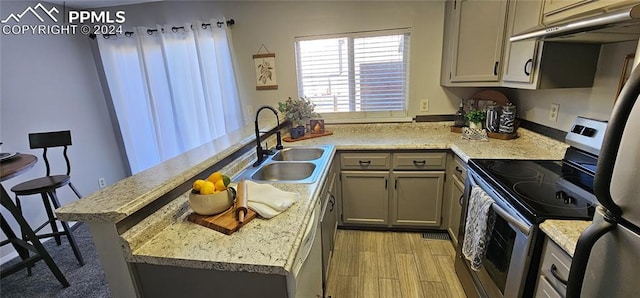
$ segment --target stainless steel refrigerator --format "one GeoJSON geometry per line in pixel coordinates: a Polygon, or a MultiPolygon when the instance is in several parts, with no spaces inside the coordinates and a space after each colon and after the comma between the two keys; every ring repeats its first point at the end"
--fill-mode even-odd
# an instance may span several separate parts
{"type": "Polygon", "coordinates": [[[636,67],[620,94],[615,104],[609,120],[597,166],[594,182],[594,191],[600,204],[592,224],[580,235],[572,262],[567,287],[567,297],[638,297],[640,293],[640,105],[638,101],[640,93],[640,67],[636,67]]]}

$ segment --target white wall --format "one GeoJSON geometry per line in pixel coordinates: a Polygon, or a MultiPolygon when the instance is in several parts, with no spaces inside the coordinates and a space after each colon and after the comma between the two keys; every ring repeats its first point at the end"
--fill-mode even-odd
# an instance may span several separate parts
{"type": "Polygon", "coordinates": [[[565,131],[569,130],[576,116],[583,116],[603,120],[608,120],[613,107],[624,60],[627,54],[635,53],[637,41],[605,44],[601,48],[594,84],[592,88],[575,88],[540,90],[505,90],[509,98],[516,104],[519,117],[550,127],[565,131]],[[559,113],[557,122],[549,121],[549,110],[552,103],[560,104],[559,113]]]}
{"type": "MultiPolygon", "coordinates": [[[[210,2],[192,1],[186,2],[172,1],[108,8],[112,10],[124,10],[126,14],[125,26],[129,28],[136,26],[153,26],[157,24],[179,24],[193,20],[207,20],[211,18],[234,18],[237,22],[232,28],[233,39],[237,61],[241,98],[246,105],[256,107],[266,104],[273,105],[290,97],[296,97],[298,93],[297,89],[294,46],[294,37],[325,34],[407,27],[411,27],[411,61],[409,91],[409,115],[424,114],[450,114],[454,112],[459,102],[454,92],[470,93],[468,90],[445,90],[439,85],[444,19],[444,1],[320,1],[230,1],[210,2]],[[263,44],[276,55],[276,70],[278,78],[278,90],[255,91],[255,75],[252,57],[263,44]],[[424,98],[430,99],[429,113],[419,112],[419,101],[424,98]]],[[[252,114],[247,119],[254,119],[252,114]]]]}
{"type": "MultiPolygon", "coordinates": [[[[29,150],[28,133],[62,130],[71,130],[73,144],[68,151],[72,167],[71,175],[73,183],[84,196],[98,190],[98,177],[104,177],[108,185],[125,177],[125,169],[108,113],[92,55],[89,46],[89,39],[85,36],[2,35],[0,42],[0,141],[4,143],[1,152],[20,152],[38,155],[39,161],[32,169],[19,176],[1,183],[12,194],[9,189],[18,183],[45,175],[45,169],[41,150],[29,150]]],[[[29,196],[22,199],[25,216],[32,227],[37,227],[47,218],[39,196],[29,196]]],[[[38,3],[23,1],[15,2],[1,1],[0,8],[3,18],[11,12],[22,12],[26,7],[38,3]]],[[[78,200],[67,186],[57,192],[62,205],[78,200]]],[[[57,161],[52,164],[55,173],[62,173],[66,170],[61,151],[50,151],[57,161]]],[[[16,223],[6,210],[2,209],[2,213],[19,234],[16,223]]],[[[3,246],[1,253],[2,258],[13,252],[11,246],[3,246]]],[[[2,239],[7,239],[3,233],[2,239]]]]}

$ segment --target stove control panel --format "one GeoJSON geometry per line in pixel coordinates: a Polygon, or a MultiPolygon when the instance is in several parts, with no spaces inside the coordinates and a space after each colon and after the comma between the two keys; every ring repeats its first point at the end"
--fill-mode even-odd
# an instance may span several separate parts
{"type": "Polygon", "coordinates": [[[606,121],[591,119],[579,116],[576,119],[571,129],[567,134],[566,138],[566,142],[572,146],[598,156],[600,151],[607,125],[606,121]]]}

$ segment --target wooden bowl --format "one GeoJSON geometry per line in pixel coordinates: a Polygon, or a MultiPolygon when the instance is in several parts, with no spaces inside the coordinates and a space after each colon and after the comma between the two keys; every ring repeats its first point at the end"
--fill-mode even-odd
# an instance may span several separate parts
{"type": "Polygon", "coordinates": [[[189,204],[192,209],[198,214],[203,215],[213,215],[218,214],[223,212],[232,206],[234,201],[234,196],[233,192],[229,188],[225,191],[220,192],[213,194],[203,195],[191,192],[189,195],[189,204]]]}

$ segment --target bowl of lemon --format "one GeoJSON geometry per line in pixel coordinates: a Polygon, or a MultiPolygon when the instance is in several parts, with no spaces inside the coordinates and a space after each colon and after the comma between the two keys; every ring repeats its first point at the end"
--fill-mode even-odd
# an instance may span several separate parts
{"type": "Polygon", "coordinates": [[[189,205],[197,214],[204,215],[213,215],[221,213],[229,209],[233,205],[235,192],[229,186],[230,178],[218,172],[214,172],[205,180],[196,180],[193,184],[193,188],[189,195],[189,205]]]}

